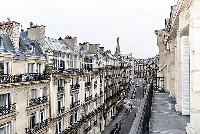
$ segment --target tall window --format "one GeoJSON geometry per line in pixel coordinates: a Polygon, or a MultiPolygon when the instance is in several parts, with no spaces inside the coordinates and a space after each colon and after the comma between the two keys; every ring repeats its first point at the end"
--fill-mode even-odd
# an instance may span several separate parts
{"type": "Polygon", "coordinates": [[[64,87],[64,80],[60,79],[59,81],[58,79],[58,87],[64,87]]]}
{"type": "Polygon", "coordinates": [[[37,63],[37,71],[36,69],[37,73],[42,73],[41,66],[41,64],[37,63]]]}
{"type": "Polygon", "coordinates": [[[0,134],[11,134],[11,129],[10,131],[11,128],[10,123],[7,123],[0,125],[0,134]]]}
{"type": "Polygon", "coordinates": [[[46,109],[40,111],[40,122],[42,122],[46,119],[45,114],[45,110],[46,109]]]}
{"type": "Polygon", "coordinates": [[[77,110],[74,114],[74,122],[77,122],[77,110]]]}
{"type": "Polygon", "coordinates": [[[9,63],[7,62],[0,62],[0,74],[9,74],[9,63]]]}
{"type": "Polygon", "coordinates": [[[31,99],[35,99],[37,97],[37,93],[36,95],[37,91],[36,89],[31,89],[31,99]]]}
{"type": "Polygon", "coordinates": [[[57,126],[56,129],[58,134],[60,134],[62,131],[63,127],[63,123],[62,119],[57,122],[57,126]]]}
{"type": "Polygon", "coordinates": [[[43,88],[42,91],[42,96],[47,96],[47,88],[43,88]]]}
{"type": "Polygon", "coordinates": [[[29,123],[30,127],[30,128],[34,128],[34,127],[36,123],[36,113],[31,113],[30,116],[30,125],[29,123]]]}
{"type": "Polygon", "coordinates": [[[34,63],[28,63],[28,73],[34,73],[34,63]]]}
{"type": "Polygon", "coordinates": [[[0,107],[3,106],[4,106],[8,107],[10,104],[10,94],[9,93],[7,94],[1,94],[0,97],[0,107]]]}
{"type": "Polygon", "coordinates": [[[0,38],[0,47],[4,46],[3,45],[3,41],[1,36],[0,38]]]}

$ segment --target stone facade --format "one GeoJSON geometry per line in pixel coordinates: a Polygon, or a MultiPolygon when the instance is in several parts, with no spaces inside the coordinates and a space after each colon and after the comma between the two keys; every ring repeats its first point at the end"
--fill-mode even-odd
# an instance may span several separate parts
{"type": "Polygon", "coordinates": [[[76,133],[80,134],[91,133],[100,133],[104,128],[116,115],[118,111],[118,103],[124,99],[130,87],[130,82],[133,76],[133,59],[132,54],[125,55],[119,54],[116,58],[110,51],[106,51],[99,44],[81,43],[78,46],[76,37],[70,37],[55,39],[45,36],[45,26],[34,25],[30,22],[30,27],[25,31],[19,32],[19,49],[14,48],[14,44],[11,40],[8,32],[4,31],[0,33],[0,110],[0,133],[25,134],[39,133],[44,134],[55,134],[76,133]]]}
{"type": "Polygon", "coordinates": [[[156,34],[158,39],[159,52],[160,60],[160,74],[165,77],[165,89],[170,92],[170,95],[175,98],[176,102],[176,110],[184,115],[190,115],[190,122],[186,129],[187,133],[196,134],[200,132],[200,126],[199,128],[198,123],[200,116],[199,109],[200,111],[200,105],[198,105],[199,97],[200,99],[199,92],[199,75],[200,69],[199,58],[199,45],[200,39],[199,41],[200,27],[199,29],[200,21],[200,13],[199,15],[200,7],[200,0],[178,0],[177,5],[171,7],[170,18],[165,20],[165,28],[160,30],[156,30],[156,34]],[[163,70],[162,66],[166,66],[166,71],[163,70]],[[165,59],[162,55],[166,55],[165,59]]]}

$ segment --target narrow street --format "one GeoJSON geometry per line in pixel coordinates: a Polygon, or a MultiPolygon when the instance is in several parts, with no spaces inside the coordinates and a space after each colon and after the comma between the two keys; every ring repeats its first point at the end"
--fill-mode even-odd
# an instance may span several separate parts
{"type": "Polygon", "coordinates": [[[137,112],[139,107],[140,107],[141,101],[143,97],[143,92],[144,88],[143,87],[143,83],[142,79],[137,79],[134,81],[134,85],[137,85],[137,80],[138,82],[138,86],[133,86],[131,90],[129,92],[127,98],[123,101],[125,102],[124,106],[122,110],[116,118],[109,123],[102,133],[103,134],[110,134],[110,133],[115,127],[116,123],[119,123],[121,119],[121,129],[119,133],[122,134],[128,134],[131,128],[135,118],[135,116],[137,112]],[[128,105],[132,105],[132,108],[129,114],[125,114],[126,109],[131,106],[128,105]],[[135,90],[135,94],[134,92],[135,90]]]}

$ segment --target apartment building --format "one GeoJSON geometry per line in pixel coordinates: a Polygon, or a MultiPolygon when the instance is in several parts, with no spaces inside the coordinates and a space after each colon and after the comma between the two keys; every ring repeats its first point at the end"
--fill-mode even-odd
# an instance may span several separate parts
{"type": "Polygon", "coordinates": [[[200,127],[197,125],[200,117],[199,111],[200,107],[198,104],[199,96],[199,72],[200,68],[199,61],[199,30],[200,32],[199,24],[200,26],[199,20],[200,16],[199,14],[200,6],[200,2],[197,0],[178,0],[176,5],[171,7],[170,17],[165,20],[165,28],[160,30],[156,30],[155,32],[157,36],[159,49],[160,62],[160,66],[161,74],[165,77],[166,83],[165,89],[169,91],[172,98],[176,99],[176,110],[184,115],[190,115],[190,122],[186,129],[187,133],[191,134],[200,133],[200,127]]]}
{"type": "MultiPolygon", "coordinates": [[[[132,71],[133,58],[131,54],[127,55],[120,55],[119,45],[118,43],[117,55],[115,56],[111,54],[111,51],[106,50],[98,44],[92,44],[88,42],[80,43],[78,45],[76,37],[67,36],[64,38],[55,39],[50,37],[45,37],[45,26],[41,25],[34,25],[31,21],[29,29],[20,31],[14,35],[18,35],[18,44],[11,41],[12,35],[9,31],[1,30],[0,37],[0,105],[0,134],[26,134],[24,133],[31,134],[63,134],[67,133],[82,134],[90,133],[92,134],[101,132],[104,128],[116,115],[118,111],[117,104],[124,99],[128,91],[131,87],[132,71]]],[[[0,25],[0,29],[4,29],[3,24],[17,23],[9,21],[0,25]]],[[[119,43],[119,38],[117,42],[119,43]]]]}

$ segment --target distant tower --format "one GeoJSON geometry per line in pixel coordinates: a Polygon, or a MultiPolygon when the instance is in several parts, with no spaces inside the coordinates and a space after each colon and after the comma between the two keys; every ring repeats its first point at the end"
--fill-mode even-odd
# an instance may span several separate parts
{"type": "Polygon", "coordinates": [[[117,39],[117,45],[115,53],[115,56],[119,56],[120,54],[120,49],[119,40],[119,36],[117,39]]]}

